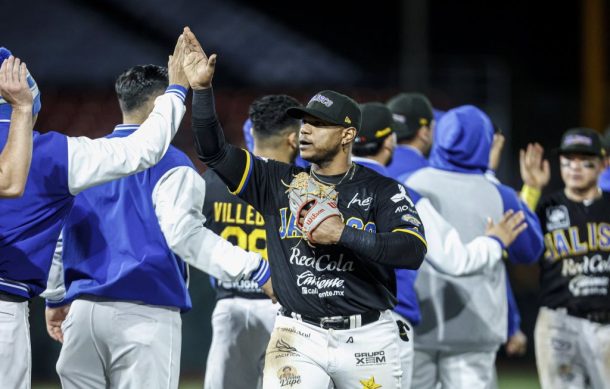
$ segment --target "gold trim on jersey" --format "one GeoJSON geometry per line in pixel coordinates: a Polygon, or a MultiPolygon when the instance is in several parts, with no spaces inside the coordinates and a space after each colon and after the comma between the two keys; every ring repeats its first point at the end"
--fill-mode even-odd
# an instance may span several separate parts
{"type": "Polygon", "coordinates": [[[250,170],[252,161],[251,160],[251,156],[249,152],[243,149],[242,149],[246,154],[246,164],[242,178],[239,185],[238,186],[235,190],[236,191],[231,191],[231,194],[238,195],[242,191],[245,184],[249,175],[250,170]]]}
{"type": "Polygon", "coordinates": [[[411,230],[405,229],[395,229],[391,232],[402,232],[410,234],[415,236],[422,241],[426,248],[427,250],[427,243],[425,239],[422,236],[415,232],[411,230]]]}

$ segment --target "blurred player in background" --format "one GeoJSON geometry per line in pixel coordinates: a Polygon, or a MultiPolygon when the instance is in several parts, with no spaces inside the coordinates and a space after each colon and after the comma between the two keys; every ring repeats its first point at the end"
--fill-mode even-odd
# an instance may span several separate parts
{"type": "MultiPolygon", "coordinates": [[[[502,258],[502,250],[510,245],[519,234],[525,230],[524,216],[521,212],[516,214],[509,212],[496,224],[491,223],[486,227],[485,236],[475,238],[467,244],[463,244],[458,233],[432,206],[429,200],[423,198],[412,189],[408,189],[429,237],[426,259],[435,269],[442,273],[454,276],[465,276],[491,268],[502,258]]],[[[396,121],[387,107],[379,103],[361,104],[363,123],[353,148],[353,161],[387,176],[386,164],[392,160],[392,156],[394,129],[401,127],[401,123],[396,121]]],[[[402,323],[401,343],[403,378],[403,387],[410,387],[413,367],[413,335],[410,330],[412,324],[416,326],[420,323],[421,317],[414,287],[416,272],[404,269],[396,269],[398,303],[395,309],[396,318],[402,323]]]]}
{"type": "Polygon", "coordinates": [[[610,380],[610,193],[601,190],[597,182],[605,167],[605,152],[597,132],[587,128],[574,128],[563,133],[559,150],[561,177],[565,185],[563,189],[543,197],[537,209],[544,234],[546,250],[540,261],[541,306],[536,323],[535,335],[536,362],[542,389],[584,388],[589,387],[597,389],[608,388],[610,380]]]}
{"type": "MultiPolygon", "coordinates": [[[[262,376],[265,352],[277,314],[278,306],[273,304],[256,283],[245,281],[231,283],[214,280],[213,284],[216,290],[217,303],[212,316],[213,335],[207,361],[204,388],[250,389],[262,386],[262,376]]],[[[219,235],[244,249],[261,254],[264,258],[268,259],[264,218],[252,206],[229,192],[226,185],[211,168],[203,174],[206,185],[206,200],[204,204],[204,213],[207,219],[206,226],[219,235]]],[[[249,107],[249,118],[243,129],[251,134],[252,142],[246,137],[247,148],[256,156],[291,164],[298,153],[298,133],[300,121],[285,114],[288,108],[301,105],[296,99],[285,95],[268,95],[255,100],[249,107]]]]}
{"type": "MultiPolygon", "coordinates": [[[[416,287],[422,313],[422,324],[416,328],[413,387],[433,387],[439,382],[443,387],[486,388],[492,384],[496,350],[507,338],[507,312],[506,277],[504,264],[499,261],[485,271],[465,277],[450,277],[439,272],[426,262],[419,271],[416,287]]],[[[461,238],[467,241],[484,233],[489,215],[494,220],[499,220],[506,211],[523,211],[528,227],[507,250],[511,260],[526,263],[535,262],[542,249],[542,237],[537,219],[518,198],[513,190],[502,185],[493,183],[486,178],[493,135],[493,127],[488,117],[474,106],[463,106],[448,111],[440,120],[435,129],[434,140],[430,157],[430,167],[418,170],[409,177],[406,184],[428,199],[444,218],[458,229],[461,238]]]]}

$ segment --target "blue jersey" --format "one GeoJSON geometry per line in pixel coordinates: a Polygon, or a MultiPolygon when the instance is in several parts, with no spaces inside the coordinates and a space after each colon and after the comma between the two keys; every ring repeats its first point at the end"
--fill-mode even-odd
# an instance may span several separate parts
{"type": "MultiPolygon", "coordinates": [[[[411,324],[416,325],[420,322],[421,318],[417,297],[415,292],[414,285],[417,275],[417,270],[399,269],[395,269],[397,297],[397,304],[394,309],[398,313],[409,321],[411,324]]],[[[388,170],[384,166],[369,159],[354,157],[353,161],[378,172],[379,173],[388,177],[388,170]]],[[[421,197],[409,188],[409,194],[414,203],[421,197]]]]}
{"type": "Polygon", "coordinates": [[[429,165],[428,161],[419,151],[412,147],[403,145],[397,145],[394,150],[392,161],[387,167],[389,176],[397,180],[402,183],[407,179],[410,174],[429,165]]]}
{"type": "Polygon", "coordinates": [[[602,173],[599,178],[598,185],[603,191],[610,192],[610,167],[605,169],[602,173]]]}
{"type": "MultiPolygon", "coordinates": [[[[70,193],[68,185],[68,161],[67,136],[54,132],[43,134],[33,133],[33,149],[31,165],[23,197],[13,199],[0,199],[0,276],[0,291],[25,298],[35,297],[45,290],[54,250],[63,224],[73,204],[74,198],[70,193]]],[[[9,121],[1,121],[0,126],[0,147],[4,149],[9,131],[9,121]]]]}
{"type": "MultiPolygon", "coordinates": [[[[139,301],[152,305],[179,307],[183,312],[191,308],[191,301],[185,283],[187,274],[186,264],[172,252],[167,244],[155,213],[152,194],[160,178],[170,170],[180,166],[194,167],[188,157],[171,145],[167,152],[158,164],[142,172],[83,191],[77,197],[72,211],[63,231],[63,256],[66,291],[65,299],[59,304],[48,305],[62,305],[82,296],[92,296],[115,300],[139,301]]],[[[118,126],[116,131],[107,137],[125,137],[136,130],[138,126],[118,126]]]]}

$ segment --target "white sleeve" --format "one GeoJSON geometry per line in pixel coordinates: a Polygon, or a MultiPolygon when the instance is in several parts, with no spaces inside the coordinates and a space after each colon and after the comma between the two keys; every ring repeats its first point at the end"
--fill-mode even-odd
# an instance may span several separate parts
{"type": "Polygon", "coordinates": [[[246,277],[260,284],[269,277],[269,265],[260,255],[246,251],[223,239],[204,226],[205,218],[202,212],[205,195],[205,181],[194,169],[185,166],[175,168],[167,172],[157,183],[152,194],[155,211],[162,231],[171,250],[187,263],[223,281],[236,281],[246,277]]]}
{"type": "Polygon", "coordinates": [[[454,276],[463,276],[482,271],[487,268],[493,267],[502,257],[502,248],[499,242],[492,238],[485,236],[477,237],[467,244],[463,243],[457,230],[443,218],[426,198],[422,198],[416,205],[416,209],[424,225],[428,247],[426,259],[435,269],[442,273],[454,276]]]}
{"type": "Polygon", "coordinates": [[[154,109],[148,117],[134,133],[126,137],[118,138],[101,138],[93,140],[86,137],[68,137],[68,181],[70,192],[74,195],[90,187],[142,171],[156,164],[164,155],[177,131],[185,111],[184,98],[169,87],[166,93],[156,98],[154,109]]]}
{"type": "Polygon", "coordinates": [[[51,267],[47,282],[47,288],[40,296],[46,299],[48,304],[59,304],[63,301],[66,292],[64,280],[63,265],[63,236],[60,234],[53,256],[51,267]]]}

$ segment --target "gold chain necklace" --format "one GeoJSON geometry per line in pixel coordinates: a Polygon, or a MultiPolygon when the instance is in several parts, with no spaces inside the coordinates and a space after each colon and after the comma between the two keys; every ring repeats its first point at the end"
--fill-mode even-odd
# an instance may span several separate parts
{"type": "Polygon", "coordinates": [[[330,183],[321,179],[315,172],[312,167],[310,171],[314,178],[324,184],[332,186],[337,186],[341,184],[351,171],[351,174],[349,180],[351,180],[352,179],[355,172],[355,165],[352,161],[351,165],[344,175],[339,181],[338,183],[334,184],[335,183],[330,183]]]}

